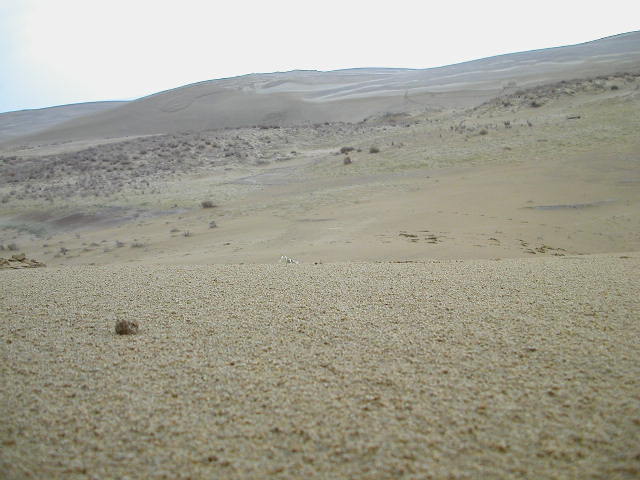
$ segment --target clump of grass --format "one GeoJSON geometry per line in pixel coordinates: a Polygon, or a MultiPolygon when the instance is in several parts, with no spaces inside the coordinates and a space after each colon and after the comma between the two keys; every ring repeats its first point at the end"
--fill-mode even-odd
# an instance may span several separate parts
{"type": "Polygon", "coordinates": [[[351,159],[349,156],[346,156],[343,161],[343,164],[346,165],[352,164],[352,160],[351,159]]]}
{"type": "Polygon", "coordinates": [[[183,232],[183,236],[186,237],[191,237],[192,235],[193,234],[189,231],[187,230],[183,232]]]}
{"type": "Polygon", "coordinates": [[[479,135],[487,135],[488,133],[488,131],[484,128],[479,131],[479,135]]]}
{"type": "Polygon", "coordinates": [[[371,146],[369,150],[369,153],[372,154],[376,154],[380,152],[380,150],[379,148],[375,146],[371,146]]]}
{"type": "Polygon", "coordinates": [[[354,150],[354,147],[345,146],[340,149],[340,153],[345,154],[347,154],[354,150]]]}
{"type": "Polygon", "coordinates": [[[137,241],[135,241],[131,244],[131,248],[141,248],[145,247],[145,244],[141,242],[137,241]]]}
{"type": "Polygon", "coordinates": [[[11,243],[7,245],[7,249],[10,251],[17,251],[19,248],[17,244],[15,243],[11,243]]]}
{"type": "Polygon", "coordinates": [[[115,325],[115,330],[116,334],[121,335],[129,335],[138,333],[139,329],[138,323],[134,321],[122,320],[118,320],[115,325]]]}
{"type": "Polygon", "coordinates": [[[206,200],[201,202],[201,207],[204,208],[213,208],[216,206],[213,202],[209,200],[206,200]]]}

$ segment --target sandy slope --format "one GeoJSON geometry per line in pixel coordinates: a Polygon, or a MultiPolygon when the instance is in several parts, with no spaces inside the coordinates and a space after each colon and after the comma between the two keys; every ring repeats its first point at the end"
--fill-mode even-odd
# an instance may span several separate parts
{"type": "Polygon", "coordinates": [[[639,255],[599,256],[494,261],[435,261],[418,264],[375,264],[73,267],[0,272],[0,371],[3,387],[0,391],[0,470],[5,478],[413,478],[637,478],[640,473],[640,392],[639,255]],[[114,321],[123,318],[141,322],[140,334],[121,338],[113,333],[114,321]]]}
{"type": "Polygon", "coordinates": [[[442,258],[499,258],[635,251],[640,250],[640,138],[640,77],[622,76],[560,85],[560,89],[574,92],[558,96],[549,89],[464,112],[414,116],[361,124],[343,124],[275,129],[234,129],[173,137],[152,137],[105,145],[64,157],[13,158],[0,165],[0,200],[0,236],[0,246],[15,244],[30,257],[52,265],[126,263],[274,263],[283,253],[305,262],[391,261],[442,258]],[[353,163],[345,166],[338,150],[348,144],[360,150],[349,153],[353,163]],[[202,200],[211,200],[216,208],[199,208],[202,200]],[[545,105],[531,108],[531,97],[545,105]],[[376,155],[368,152],[373,144],[381,149],[376,155]],[[21,181],[3,183],[7,180],[14,174],[21,181]],[[167,165],[177,171],[160,170],[167,165]]]}
{"type": "Polygon", "coordinates": [[[33,134],[79,117],[82,117],[113,108],[126,103],[121,101],[106,101],[104,102],[95,102],[65,105],[47,108],[23,110],[14,112],[0,113],[0,142],[13,138],[33,134]]]}
{"type": "MultiPolygon", "coordinates": [[[[357,124],[336,123],[273,129],[230,129],[141,137],[119,122],[128,138],[73,141],[60,136],[50,145],[2,149],[0,169],[0,257],[20,250],[50,267],[0,273],[0,478],[301,478],[637,478],[640,473],[639,303],[640,229],[640,76],[621,74],[554,84],[504,95],[477,108],[379,117],[357,124]],[[135,337],[119,338],[112,332],[116,319],[139,320],[143,330],[135,337]],[[275,264],[282,253],[300,259],[300,265],[275,264]],[[350,165],[338,150],[351,145],[350,165]],[[203,199],[217,206],[201,209],[203,199]]],[[[320,86],[299,73],[297,82],[282,83],[274,77],[233,95],[262,96],[263,106],[274,102],[294,117],[302,111],[278,100],[294,91],[316,105],[342,105],[348,114],[367,89],[385,98],[389,84],[369,78],[366,85],[320,86]]],[[[579,54],[592,56],[574,71],[628,66],[628,56],[609,56],[611,43],[624,41],[632,57],[637,33],[592,45],[543,52],[555,67],[546,70],[531,62],[538,81],[579,54]]],[[[178,129],[204,128],[197,108],[207,108],[207,84],[157,96],[170,119],[195,114],[196,123],[176,123],[178,129]]],[[[500,61],[531,60],[526,54],[466,64],[461,76],[493,89],[500,61]]],[[[463,84],[464,100],[480,98],[469,82],[463,84]]],[[[363,74],[394,76],[396,70],[363,74]]]]}
{"type": "Polygon", "coordinates": [[[640,63],[640,32],[631,32],[582,44],[504,55],[436,68],[415,70],[387,68],[367,68],[324,72],[316,71],[298,71],[248,75],[202,82],[151,95],[110,110],[55,126],[50,130],[11,141],[6,145],[38,144],[134,135],[178,132],[255,125],[283,125],[343,121],[355,122],[370,116],[387,112],[432,111],[444,108],[466,108],[477,105],[501,93],[548,82],[637,70],[640,63]]]}

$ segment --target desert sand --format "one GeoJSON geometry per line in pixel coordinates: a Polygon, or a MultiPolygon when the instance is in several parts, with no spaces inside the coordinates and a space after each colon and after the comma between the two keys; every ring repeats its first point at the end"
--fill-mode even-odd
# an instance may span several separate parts
{"type": "Polygon", "coordinates": [[[640,251],[640,167],[637,160],[640,148],[640,74],[623,74],[546,85],[503,96],[470,109],[414,114],[383,115],[363,122],[275,128],[244,128],[102,140],[89,148],[85,141],[33,147],[0,156],[0,249],[11,246],[48,265],[129,263],[274,263],[284,254],[304,262],[399,261],[437,258],[450,259],[505,258],[640,251]],[[211,208],[201,208],[201,202],[210,202],[211,208]]]}
{"type": "Polygon", "coordinates": [[[254,265],[65,267],[2,272],[1,373],[5,385],[0,394],[3,415],[1,468],[5,478],[497,478],[636,478],[640,473],[640,392],[639,256],[579,256],[493,261],[435,261],[411,264],[254,265]],[[138,321],[142,330],[135,336],[116,336],[112,329],[117,318],[138,321]]]}
{"type": "Polygon", "coordinates": [[[94,102],[66,105],[37,109],[31,109],[5,113],[0,114],[0,142],[27,135],[32,135],[40,131],[46,130],[71,120],[78,117],[82,117],[116,107],[127,102],[110,101],[108,102],[94,102]]]}
{"type": "Polygon", "coordinates": [[[589,44],[482,60],[430,72],[389,69],[333,72],[298,72],[212,81],[158,94],[0,143],[0,258],[0,317],[0,478],[469,478],[638,478],[640,474],[640,300],[640,84],[638,32],[589,44]],[[136,335],[116,335],[115,324],[123,319],[140,325],[136,335]],[[280,263],[283,254],[296,262],[280,263]]]}

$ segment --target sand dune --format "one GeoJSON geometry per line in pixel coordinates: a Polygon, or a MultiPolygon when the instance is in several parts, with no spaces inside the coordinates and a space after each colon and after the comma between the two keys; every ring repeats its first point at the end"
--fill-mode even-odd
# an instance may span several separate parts
{"type": "Polygon", "coordinates": [[[50,147],[22,151],[22,155],[40,150],[41,156],[5,157],[0,167],[0,246],[16,245],[28,255],[49,265],[128,262],[163,263],[271,263],[284,254],[305,262],[400,261],[434,258],[504,258],[635,251],[640,249],[640,208],[637,131],[640,126],[639,75],[624,74],[532,88],[520,94],[506,94],[470,111],[384,116],[358,124],[339,123],[271,129],[230,129],[128,139],[63,153],[46,153],[50,147]],[[339,149],[350,146],[350,166],[339,149]],[[201,201],[210,201],[214,208],[200,208],[201,201]]]}
{"type": "Polygon", "coordinates": [[[0,475],[4,478],[417,478],[637,478],[640,474],[640,326],[638,318],[640,281],[640,110],[639,33],[633,33],[578,46],[504,56],[428,71],[374,69],[258,75],[202,83],[159,94],[0,145],[0,258],[0,317],[0,475]],[[113,329],[119,319],[139,323],[139,334],[120,337],[113,329]],[[263,127],[231,128],[249,122],[263,127]],[[297,263],[279,263],[283,254],[297,263]]]}
{"type": "Polygon", "coordinates": [[[640,32],[635,32],[577,45],[505,55],[450,66],[420,70],[394,69],[357,69],[327,72],[301,71],[251,75],[203,82],[152,95],[107,111],[57,126],[47,131],[12,141],[11,145],[175,132],[255,125],[288,125],[344,121],[353,122],[388,112],[404,112],[473,107],[509,89],[514,90],[539,84],[588,76],[604,75],[637,69],[640,62],[640,32]]]}
{"type": "Polygon", "coordinates": [[[48,108],[25,110],[4,113],[0,113],[0,142],[13,138],[31,135],[37,132],[51,128],[56,125],[69,121],[78,117],[82,117],[113,108],[114,108],[127,102],[111,101],[109,102],[96,102],[57,106],[48,108]]]}

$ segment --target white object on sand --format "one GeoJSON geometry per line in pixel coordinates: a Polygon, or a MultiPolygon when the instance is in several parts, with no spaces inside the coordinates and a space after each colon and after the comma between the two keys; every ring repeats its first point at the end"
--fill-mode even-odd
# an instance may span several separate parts
{"type": "Polygon", "coordinates": [[[280,262],[290,264],[298,264],[300,263],[296,260],[292,258],[285,256],[287,255],[282,255],[280,258],[280,262]]]}

